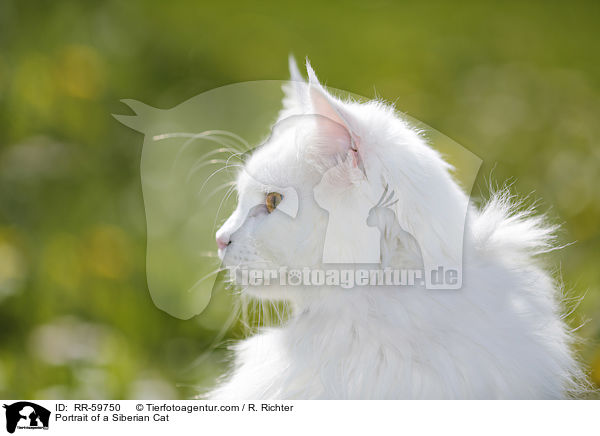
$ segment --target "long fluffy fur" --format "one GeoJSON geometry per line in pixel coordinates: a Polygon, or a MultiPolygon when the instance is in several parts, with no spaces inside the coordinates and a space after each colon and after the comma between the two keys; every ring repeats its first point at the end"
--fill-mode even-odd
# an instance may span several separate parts
{"type": "MultiPolygon", "coordinates": [[[[463,256],[463,287],[459,290],[428,290],[417,286],[394,289],[374,286],[351,289],[296,289],[294,293],[270,294],[271,290],[249,290],[259,298],[284,298],[292,302],[293,314],[284,326],[266,329],[234,346],[234,368],[208,396],[223,399],[558,399],[580,394],[586,387],[586,378],[572,351],[573,337],[563,319],[559,286],[538,256],[555,248],[555,227],[528,209],[519,208],[507,190],[497,191],[481,209],[471,204],[449,174],[449,165],[388,107],[375,101],[365,104],[341,102],[327,96],[353,133],[361,138],[360,150],[370,185],[363,193],[375,202],[383,186],[388,183],[401,201],[393,207],[401,227],[416,238],[424,258],[451,262],[463,256]]],[[[321,235],[316,229],[327,220],[307,206],[296,219],[296,228],[282,217],[267,215],[244,219],[243,208],[252,190],[252,180],[240,178],[240,207],[220,231],[232,239],[231,254],[234,264],[274,265],[301,260],[313,266],[321,235]],[[268,227],[268,238],[260,235],[268,227]],[[299,246],[292,254],[284,251],[299,246]]],[[[309,187],[313,169],[310,147],[296,145],[287,153],[288,142],[266,144],[247,165],[256,177],[279,178],[278,183],[292,183],[296,166],[309,187]],[[287,171],[274,176],[267,164],[277,160],[287,171]]],[[[306,103],[306,95],[284,111],[286,117],[306,103]]],[[[325,93],[315,78],[310,77],[313,88],[325,93]]]]}

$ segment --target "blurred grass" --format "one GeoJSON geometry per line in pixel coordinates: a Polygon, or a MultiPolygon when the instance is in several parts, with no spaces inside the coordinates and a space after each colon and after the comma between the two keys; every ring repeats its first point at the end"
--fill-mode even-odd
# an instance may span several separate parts
{"type": "Polygon", "coordinates": [[[295,6],[279,2],[111,1],[99,2],[2,0],[0,8],[0,398],[87,398],[188,397],[223,370],[219,351],[190,368],[191,363],[212,343],[224,320],[220,318],[182,321],[160,312],[149,298],[145,275],[145,222],[139,175],[142,136],[115,122],[110,113],[124,113],[121,98],[133,98],[164,109],[219,85],[250,80],[287,78],[287,55],[308,56],[326,84],[366,96],[377,95],[396,102],[399,109],[439,130],[481,157],[484,163],[473,193],[485,196],[488,179],[514,181],[514,191],[542,199],[540,207],[564,225],[561,240],[577,242],[553,256],[571,296],[586,296],[573,315],[572,327],[589,320],[580,330],[582,356],[600,383],[600,242],[598,224],[600,220],[600,146],[600,39],[597,29],[600,13],[599,2],[446,2],[303,2],[295,6]]]}

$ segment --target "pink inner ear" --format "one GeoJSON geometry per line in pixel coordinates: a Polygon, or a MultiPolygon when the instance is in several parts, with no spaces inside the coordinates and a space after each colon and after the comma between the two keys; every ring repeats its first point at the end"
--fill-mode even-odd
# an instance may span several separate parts
{"type": "Polygon", "coordinates": [[[315,115],[316,124],[320,145],[323,151],[330,155],[337,154],[344,154],[351,148],[352,142],[349,131],[342,125],[322,115],[315,115]]]}
{"type": "Polygon", "coordinates": [[[336,106],[336,102],[327,95],[320,85],[311,84],[309,93],[313,110],[315,113],[318,135],[321,139],[321,150],[330,155],[339,154],[345,155],[351,150],[352,167],[360,169],[365,172],[359,151],[359,146],[360,138],[352,133],[350,127],[336,106]]]}
{"type": "Polygon", "coordinates": [[[323,90],[311,85],[310,88],[310,97],[313,109],[315,114],[321,115],[330,119],[337,123],[347,127],[344,119],[340,115],[327,95],[325,95],[323,90]]]}
{"type": "Polygon", "coordinates": [[[310,90],[310,97],[313,110],[316,116],[317,128],[319,134],[331,148],[330,153],[336,153],[345,152],[352,147],[352,140],[350,132],[346,122],[340,115],[333,105],[331,100],[325,95],[323,90],[311,85],[310,90]]]}

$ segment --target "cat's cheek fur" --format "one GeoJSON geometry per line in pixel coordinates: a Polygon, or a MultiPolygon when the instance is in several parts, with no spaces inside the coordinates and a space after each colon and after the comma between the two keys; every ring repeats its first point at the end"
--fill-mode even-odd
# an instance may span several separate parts
{"type": "Polygon", "coordinates": [[[279,286],[281,270],[288,271],[295,268],[300,269],[307,267],[320,267],[323,250],[322,240],[327,224],[328,214],[315,205],[307,205],[299,210],[297,217],[292,217],[276,209],[273,213],[249,214],[240,224],[234,223],[237,228],[231,235],[231,242],[225,251],[224,262],[224,267],[241,267],[261,270],[261,275],[267,270],[275,271],[279,276],[267,286],[247,285],[243,287],[243,292],[254,297],[267,300],[295,299],[300,294],[306,294],[301,287],[279,286]]]}

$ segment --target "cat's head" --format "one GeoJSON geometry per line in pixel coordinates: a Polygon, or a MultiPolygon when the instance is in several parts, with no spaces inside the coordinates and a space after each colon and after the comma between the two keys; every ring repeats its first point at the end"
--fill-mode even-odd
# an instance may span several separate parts
{"type": "MultiPolygon", "coordinates": [[[[417,240],[425,262],[456,261],[461,252],[462,234],[466,198],[448,174],[449,166],[414,130],[398,117],[393,108],[375,100],[363,103],[340,100],[329,93],[319,82],[312,68],[307,62],[309,81],[305,83],[292,60],[290,67],[292,79],[284,88],[283,108],[268,140],[251,155],[237,179],[238,203],[236,209],[216,234],[219,253],[226,267],[245,267],[258,270],[289,268],[323,268],[323,252],[326,237],[343,259],[360,258],[365,246],[364,238],[373,236],[366,221],[368,213],[377,203],[387,186],[394,191],[398,202],[391,206],[401,227],[417,240]],[[366,215],[361,217],[358,211],[366,211],[366,215]]],[[[266,298],[289,298],[293,293],[306,291],[301,287],[282,287],[272,283],[267,286],[249,286],[246,290],[255,295],[266,298]]]]}

